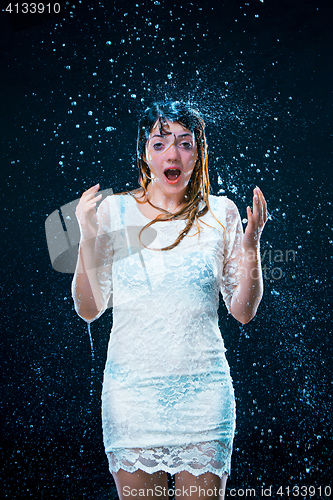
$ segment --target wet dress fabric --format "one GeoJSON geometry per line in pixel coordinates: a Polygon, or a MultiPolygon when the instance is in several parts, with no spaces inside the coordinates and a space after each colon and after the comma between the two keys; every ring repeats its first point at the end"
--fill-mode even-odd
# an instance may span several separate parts
{"type": "Polygon", "coordinates": [[[96,246],[98,280],[102,291],[104,305],[97,318],[108,308],[113,307],[113,323],[109,341],[102,391],[102,420],[104,444],[111,472],[121,469],[132,472],[139,469],[151,473],[162,470],[172,474],[185,470],[195,475],[211,472],[220,476],[229,471],[235,427],[235,401],[233,387],[217,314],[220,291],[229,312],[233,292],[239,282],[242,257],[242,225],[236,205],[225,197],[209,195],[210,206],[216,220],[209,211],[200,220],[200,235],[196,225],[174,249],[163,251],[151,250],[171,245],[185,226],[185,220],[159,221],[143,231],[141,238],[147,248],[139,244],[138,233],[149,221],[140,211],[133,196],[126,194],[107,197],[100,206],[98,212],[99,231],[96,246]]]}

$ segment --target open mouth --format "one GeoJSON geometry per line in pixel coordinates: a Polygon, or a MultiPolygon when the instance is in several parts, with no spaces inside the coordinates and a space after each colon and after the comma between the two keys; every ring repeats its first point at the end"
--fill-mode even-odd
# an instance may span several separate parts
{"type": "Polygon", "coordinates": [[[164,171],[164,175],[165,175],[168,181],[168,182],[173,183],[177,182],[178,179],[181,173],[181,172],[179,169],[175,168],[171,168],[164,171]]]}

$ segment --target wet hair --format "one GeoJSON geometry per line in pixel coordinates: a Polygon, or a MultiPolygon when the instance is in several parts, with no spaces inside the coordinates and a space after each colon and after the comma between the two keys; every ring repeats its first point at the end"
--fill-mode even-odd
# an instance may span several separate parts
{"type": "Polygon", "coordinates": [[[139,183],[144,192],[142,201],[136,199],[140,203],[148,202],[153,207],[163,212],[140,230],[139,238],[144,229],[159,221],[164,221],[174,219],[186,219],[186,225],[173,244],[159,250],[169,250],[177,246],[195,224],[200,234],[200,227],[198,218],[204,215],[210,210],[209,203],[209,179],[207,159],[207,146],[205,132],[205,123],[199,112],[186,103],[178,101],[162,101],[154,103],[151,107],[146,109],[139,122],[137,145],[137,151],[139,174],[139,183]],[[153,128],[159,121],[160,135],[167,133],[166,126],[167,120],[171,122],[176,122],[192,132],[196,141],[197,149],[197,160],[195,165],[189,182],[185,199],[185,206],[173,214],[154,205],[147,199],[147,190],[148,186],[151,181],[151,173],[149,167],[144,158],[146,146],[153,128]]]}

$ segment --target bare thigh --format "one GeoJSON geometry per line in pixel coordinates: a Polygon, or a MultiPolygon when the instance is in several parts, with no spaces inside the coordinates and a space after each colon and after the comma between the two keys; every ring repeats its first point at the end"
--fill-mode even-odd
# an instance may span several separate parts
{"type": "Polygon", "coordinates": [[[183,471],[175,475],[175,499],[178,500],[188,499],[195,500],[199,499],[202,500],[224,500],[227,477],[227,473],[224,474],[222,478],[212,473],[207,473],[197,476],[195,476],[186,471],[183,471]]]}
{"type": "Polygon", "coordinates": [[[113,472],[112,474],[116,484],[119,500],[134,500],[138,499],[161,500],[168,500],[168,490],[167,473],[163,471],[159,471],[152,474],[139,470],[132,473],[120,469],[117,473],[113,472]]]}

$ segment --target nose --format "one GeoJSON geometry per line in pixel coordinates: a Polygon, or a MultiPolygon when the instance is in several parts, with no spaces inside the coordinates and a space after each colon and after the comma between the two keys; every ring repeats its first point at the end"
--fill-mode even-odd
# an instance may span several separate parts
{"type": "Polygon", "coordinates": [[[172,161],[176,161],[180,158],[179,153],[177,145],[176,145],[174,141],[168,148],[165,152],[166,156],[166,159],[171,162],[172,161]]]}

